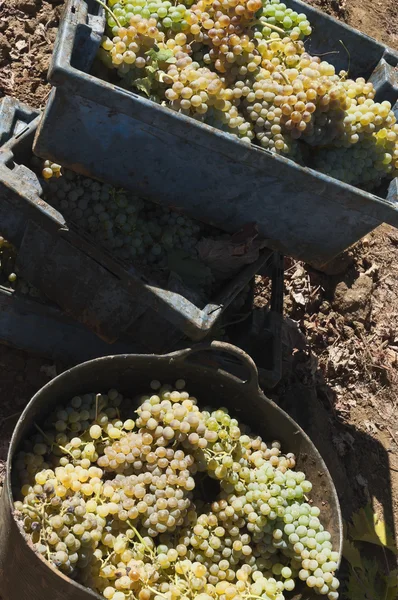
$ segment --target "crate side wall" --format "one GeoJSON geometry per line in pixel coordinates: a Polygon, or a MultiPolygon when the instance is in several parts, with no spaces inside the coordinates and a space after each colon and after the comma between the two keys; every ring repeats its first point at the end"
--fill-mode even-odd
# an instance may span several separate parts
{"type": "MultiPolygon", "coordinates": [[[[192,217],[209,223],[230,232],[236,231],[245,223],[254,221],[269,247],[308,262],[316,266],[321,266],[395,213],[392,206],[378,198],[308,169],[299,167],[287,159],[275,159],[271,154],[235,141],[228,136],[214,137],[206,128],[195,131],[190,141],[188,131],[180,135],[179,129],[168,128],[165,119],[161,131],[157,125],[149,125],[141,120],[80,97],[72,96],[58,89],[53,92],[45,114],[45,126],[41,125],[35,149],[38,153],[58,160],[67,167],[132,190],[154,202],[160,202],[172,208],[181,209],[192,217]],[[51,132],[57,122],[60,131],[68,129],[69,135],[56,140],[51,132]],[[235,160],[229,156],[235,148],[237,154],[235,160]],[[105,136],[98,136],[98,131],[106,131],[105,136]]],[[[134,110],[134,100],[130,105],[134,110]]]]}

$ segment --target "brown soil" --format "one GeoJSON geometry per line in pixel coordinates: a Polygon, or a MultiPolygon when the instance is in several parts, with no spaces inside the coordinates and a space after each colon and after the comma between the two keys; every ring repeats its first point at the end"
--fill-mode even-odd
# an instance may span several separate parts
{"type": "Polygon", "coordinates": [[[11,0],[0,3],[0,98],[4,95],[14,96],[36,108],[43,107],[50,88],[46,81],[46,77],[51,57],[52,48],[55,38],[62,8],[57,1],[51,3],[39,0],[11,0]]]}
{"type": "Polygon", "coordinates": [[[329,267],[330,274],[320,273],[296,261],[286,260],[285,312],[294,320],[305,337],[289,336],[290,348],[285,345],[285,371],[283,379],[274,395],[308,432],[322,453],[334,477],[342,503],[343,514],[347,518],[370,498],[374,501],[375,510],[381,511],[391,528],[398,527],[398,396],[398,282],[394,273],[398,258],[398,234],[390,226],[382,226],[359,243],[329,267]],[[292,351],[292,345],[300,349],[292,351]],[[332,274],[341,269],[342,273],[332,274]]]}
{"type": "MultiPolygon", "coordinates": [[[[387,226],[382,226],[328,267],[328,274],[318,272],[296,261],[286,260],[285,315],[296,321],[304,337],[290,324],[284,333],[284,371],[281,383],[271,394],[308,432],[322,453],[334,477],[345,517],[349,518],[353,511],[370,499],[392,528],[398,529],[398,283],[397,274],[398,254],[398,232],[387,226]]],[[[55,3],[37,0],[11,0],[0,5],[0,95],[12,95],[36,107],[43,106],[49,91],[46,75],[61,8],[55,3]]],[[[6,347],[0,347],[0,482],[4,473],[4,461],[15,418],[35,391],[48,380],[48,375],[40,369],[49,362],[6,347]]],[[[312,4],[397,49],[398,45],[398,0],[309,0],[312,4]]],[[[263,294],[262,280],[257,278],[258,305],[263,294]]]]}
{"type": "Polygon", "coordinates": [[[307,0],[307,3],[312,5],[330,14],[335,17],[344,21],[349,25],[374,38],[394,48],[398,47],[398,3],[394,0],[307,0]]]}

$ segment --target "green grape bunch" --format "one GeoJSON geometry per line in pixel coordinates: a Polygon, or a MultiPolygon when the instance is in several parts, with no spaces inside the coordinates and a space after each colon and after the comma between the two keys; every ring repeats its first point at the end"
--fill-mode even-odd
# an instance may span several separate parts
{"type": "MultiPolygon", "coordinates": [[[[118,259],[128,264],[137,262],[141,266],[162,269],[167,268],[167,253],[174,249],[182,250],[192,256],[196,256],[196,245],[203,235],[204,229],[198,222],[176,212],[152,203],[123,190],[117,190],[110,185],[99,182],[59,167],[46,161],[42,170],[44,198],[49,204],[60,211],[64,217],[72,222],[118,259]],[[58,175],[53,176],[54,169],[58,175]]],[[[34,158],[31,165],[40,171],[41,161],[34,158]]]]}
{"type": "Polygon", "coordinates": [[[135,91],[172,110],[218,128],[249,144],[254,144],[273,154],[281,154],[303,164],[303,156],[309,155],[311,166],[349,183],[371,189],[378,186],[383,178],[394,178],[398,173],[398,126],[389,102],[374,102],[375,92],[372,84],[361,78],[349,79],[347,72],[336,73],[332,64],[306,52],[303,41],[313,32],[306,13],[299,13],[279,0],[186,0],[177,5],[165,0],[109,0],[107,7],[107,27],[99,52],[100,58],[110,70],[115,70],[121,86],[135,91]],[[348,160],[356,165],[344,168],[348,160]],[[387,132],[381,139],[379,131],[387,132]]]}
{"type": "Polygon", "coordinates": [[[148,392],[137,403],[125,398],[115,388],[103,393],[89,393],[74,397],[64,405],[59,405],[25,442],[15,458],[13,466],[20,487],[15,504],[15,514],[36,552],[62,572],[109,600],[281,600],[300,583],[331,600],[337,600],[339,583],[336,574],[340,555],[333,548],[330,534],[322,524],[322,512],[308,499],[313,487],[303,471],[296,470],[296,457],[290,453],[284,454],[278,441],[266,442],[222,408],[199,407],[197,399],[188,393],[184,380],[178,379],[173,386],[154,380],[148,386],[148,392]]]}

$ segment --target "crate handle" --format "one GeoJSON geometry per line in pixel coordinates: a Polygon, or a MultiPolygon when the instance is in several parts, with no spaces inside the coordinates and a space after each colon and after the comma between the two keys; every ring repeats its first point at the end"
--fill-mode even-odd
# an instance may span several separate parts
{"type": "Polygon", "coordinates": [[[31,108],[25,104],[15,99],[5,95],[0,101],[0,147],[3,145],[14,136],[19,137],[26,130],[28,126],[40,113],[40,111],[31,108]]]}
{"type": "MultiPolygon", "coordinates": [[[[221,352],[231,355],[239,360],[246,368],[249,374],[248,379],[244,381],[242,379],[242,384],[253,389],[256,393],[259,390],[258,375],[257,367],[254,361],[248,354],[238,347],[229,343],[215,340],[211,342],[206,342],[181,350],[171,353],[167,355],[174,361],[179,362],[183,362],[191,356],[204,351],[210,351],[214,353],[221,352]]],[[[216,367],[214,361],[210,364],[203,363],[203,366],[215,369],[216,367]]],[[[237,379],[238,379],[238,376],[229,374],[237,379]]],[[[217,358],[215,358],[215,362],[217,362],[217,358]]]]}

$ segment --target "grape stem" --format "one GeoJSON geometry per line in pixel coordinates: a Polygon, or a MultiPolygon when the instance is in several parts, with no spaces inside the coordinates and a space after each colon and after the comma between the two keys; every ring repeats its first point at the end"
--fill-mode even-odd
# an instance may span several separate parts
{"type": "Polygon", "coordinates": [[[103,7],[110,15],[116,23],[119,28],[121,27],[121,25],[119,21],[111,9],[107,6],[105,2],[102,2],[102,0],[94,0],[103,7]]]}
{"type": "Polygon", "coordinates": [[[284,35],[286,34],[285,30],[275,25],[271,24],[267,22],[265,24],[260,21],[261,24],[265,27],[267,27],[275,31],[284,35]]]}
{"type": "Polygon", "coordinates": [[[95,420],[99,419],[98,418],[99,408],[99,401],[101,396],[100,394],[96,394],[95,405],[95,411],[96,409],[95,416],[95,420]]]}
{"type": "Polygon", "coordinates": [[[64,447],[60,445],[55,442],[51,441],[50,439],[40,427],[35,423],[34,424],[37,429],[43,436],[51,446],[56,446],[71,457],[72,459],[74,458],[71,452],[64,447]]]}
{"type": "Polygon", "coordinates": [[[157,596],[162,596],[160,597],[167,599],[165,600],[169,600],[169,598],[165,595],[160,593],[160,592],[148,585],[145,587],[151,591],[157,596]]]}
{"type": "Polygon", "coordinates": [[[45,523],[49,526],[51,526],[50,522],[49,522],[39,510],[34,507],[27,504],[24,504],[23,507],[26,510],[30,510],[40,517],[43,523],[45,523]]]}
{"type": "Polygon", "coordinates": [[[110,553],[104,561],[101,561],[101,569],[103,569],[111,559],[115,553],[115,551],[114,551],[110,553]]]}
{"type": "MultiPolygon", "coordinates": [[[[1,419],[0,424],[0,428],[3,426],[5,422],[14,418],[18,417],[22,414],[21,412],[17,412],[10,415],[1,419]]],[[[2,247],[0,244],[0,248],[2,247]]]]}
{"type": "Polygon", "coordinates": [[[147,550],[152,557],[154,557],[154,553],[152,549],[148,546],[144,540],[141,535],[136,528],[131,522],[132,521],[127,520],[127,522],[130,527],[138,538],[140,542],[147,550]]]}
{"type": "Polygon", "coordinates": [[[342,40],[339,40],[340,44],[342,45],[346,52],[348,56],[348,61],[347,74],[349,74],[351,63],[351,55],[348,49],[342,40]]]}
{"type": "Polygon", "coordinates": [[[282,70],[281,73],[281,74],[287,85],[290,85],[291,83],[287,76],[286,75],[282,70]]]}

